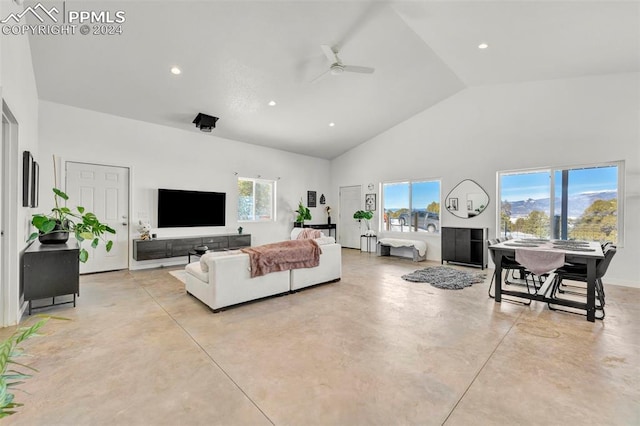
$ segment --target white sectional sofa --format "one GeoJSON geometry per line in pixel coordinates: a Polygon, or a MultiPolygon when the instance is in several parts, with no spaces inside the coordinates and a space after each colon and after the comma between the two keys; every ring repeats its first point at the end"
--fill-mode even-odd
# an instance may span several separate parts
{"type": "Polygon", "coordinates": [[[330,244],[328,245],[321,245],[322,253],[320,256],[320,265],[314,268],[292,269],[290,272],[290,290],[295,291],[321,283],[329,282],[341,279],[341,246],[338,244],[330,244]]]}
{"type": "Polygon", "coordinates": [[[186,266],[186,291],[207,305],[215,312],[229,306],[297,290],[318,284],[339,280],[341,276],[341,246],[332,239],[325,238],[319,239],[321,252],[319,266],[312,268],[297,269],[271,273],[251,279],[249,255],[239,252],[220,252],[204,254],[199,261],[191,263],[186,266]]]}

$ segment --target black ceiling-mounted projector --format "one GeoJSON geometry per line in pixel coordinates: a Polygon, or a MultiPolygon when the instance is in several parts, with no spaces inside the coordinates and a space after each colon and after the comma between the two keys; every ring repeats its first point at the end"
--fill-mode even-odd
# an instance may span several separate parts
{"type": "Polygon", "coordinates": [[[203,132],[211,132],[213,128],[215,128],[216,123],[220,118],[201,113],[199,113],[193,121],[197,128],[198,128],[203,132]]]}

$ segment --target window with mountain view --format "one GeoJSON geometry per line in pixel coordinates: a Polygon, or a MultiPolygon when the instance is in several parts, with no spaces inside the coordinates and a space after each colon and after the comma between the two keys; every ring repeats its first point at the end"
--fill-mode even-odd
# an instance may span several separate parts
{"type": "Polygon", "coordinates": [[[423,180],[421,181],[408,181],[383,183],[382,198],[382,205],[384,214],[383,221],[383,229],[387,231],[406,232],[419,232],[440,233],[440,227],[440,180],[423,180]]]}
{"type": "Polygon", "coordinates": [[[572,239],[595,241],[611,241],[618,244],[622,241],[621,189],[620,180],[623,170],[623,162],[617,162],[596,166],[565,168],[499,173],[499,182],[501,205],[499,223],[500,227],[499,235],[520,238],[534,237],[539,238],[572,239]]]}
{"type": "Polygon", "coordinates": [[[238,221],[246,222],[247,221],[270,221],[275,219],[275,194],[276,182],[272,180],[257,179],[249,178],[238,178],[238,221]]]}

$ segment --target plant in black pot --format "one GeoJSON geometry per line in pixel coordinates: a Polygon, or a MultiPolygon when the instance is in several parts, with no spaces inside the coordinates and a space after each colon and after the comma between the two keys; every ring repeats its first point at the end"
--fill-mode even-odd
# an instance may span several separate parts
{"type": "Polygon", "coordinates": [[[301,224],[303,227],[305,219],[306,220],[311,220],[312,218],[310,211],[307,207],[304,206],[302,200],[299,203],[298,210],[296,210],[297,215],[296,222],[301,224]]]}
{"type": "Polygon", "coordinates": [[[33,214],[31,223],[38,231],[31,234],[26,242],[30,242],[38,238],[42,244],[61,244],[67,241],[70,233],[74,233],[75,237],[80,245],[80,261],[84,263],[88,260],[89,254],[87,250],[81,247],[84,240],[91,240],[91,247],[96,248],[102,239],[106,246],[106,250],[110,251],[113,245],[113,241],[106,238],[106,233],[115,234],[115,230],[105,224],[101,223],[94,213],[86,211],[84,207],[78,206],[73,210],[65,206],[60,207],[59,198],[65,201],[69,199],[68,195],[57,188],[53,188],[55,205],[50,214],[33,214]]]}

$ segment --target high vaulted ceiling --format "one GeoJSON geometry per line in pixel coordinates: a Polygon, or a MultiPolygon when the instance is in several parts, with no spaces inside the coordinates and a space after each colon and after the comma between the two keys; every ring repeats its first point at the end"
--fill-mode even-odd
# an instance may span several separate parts
{"type": "Polygon", "coordinates": [[[221,117],[211,135],[324,158],[335,157],[468,86],[640,71],[640,3],[607,1],[498,1],[494,2],[476,1],[238,1],[189,1],[65,2],[66,10],[124,10],[127,16],[120,35],[30,36],[30,43],[40,99],[197,132],[192,120],[200,112],[221,117]],[[374,74],[345,73],[312,81],[330,66],[320,47],[323,43],[338,49],[344,64],[375,67],[374,74]],[[179,66],[183,73],[177,76],[170,73],[171,66],[179,66]],[[488,49],[478,49],[479,43],[488,43],[488,49]]]}

